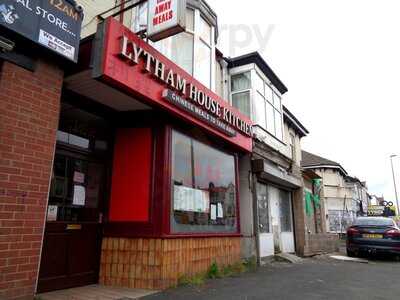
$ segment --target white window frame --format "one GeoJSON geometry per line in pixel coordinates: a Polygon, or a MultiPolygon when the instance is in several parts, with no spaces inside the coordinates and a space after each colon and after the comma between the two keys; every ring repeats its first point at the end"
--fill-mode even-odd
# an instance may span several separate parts
{"type": "MultiPolygon", "coordinates": [[[[270,88],[271,90],[271,96],[274,97],[273,93],[277,95],[280,99],[279,107],[276,106],[273,97],[270,101],[264,96],[264,100],[268,102],[272,105],[274,112],[274,134],[266,129],[268,128],[261,128],[263,129],[275,138],[284,143],[285,137],[283,117],[282,98],[281,94],[271,82],[263,73],[258,67],[259,66],[255,65],[253,71],[255,75],[251,77],[253,78],[252,82],[252,86],[254,90],[253,95],[258,92],[256,88],[256,84],[255,79],[257,75],[264,81],[264,94],[268,91],[265,89],[270,88]],[[281,121],[280,119],[281,127],[281,136],[278,136],[276,129],[277,129],[275,124],[276,120],[275,114],[277,110],[281,115],[281,121]]],[[[255,112],[252,116],[254,121],[256,120],[255,112]]],[[[267,121],[267,116],[266,119],[267,121]]]]}
{"type": "Polygon", "coordinates": [[[249,95],[250,107],[250,117],[253,121],[254,119],[253,115],[254,109],[254,103],[253,98],[254,92],[253,85],[254,87],[253,80],[253,76],[251,73],[254,68],[254,64],[250,64],[250,65],[243,66],[232,69],[229,72],[228,89],[229,87],[229,102],[231,106],[233,106],[232,95],[245,92],[249,92],[250,96],[249,95]],[[246,89],[238,91],[232,91],[232,82],[231,80],[232,76],[241,74],[246,72],[250,72],[251,80],[251,85],[249,89],[246,89]]]}
{"type": "MultiPolygon", "coordinates": [[[[200,10],[199,10],[188,5],[186,8],[188,10],[192,10],[194,14],[194,31],[190,30],[186,30],[185,32],[193,36],[193,42],[192,65],[192,74],[189,74],[195,78],[195,79],[199,80],[196,75],[197,73],[195,59],[196,52],[199,48],[199,43],[203,43],[211,49],[210,53],[211,57],[210,74],[210,80],[209,84],[203,83],[206,87],[210,89],[214,92],[216,91],[216,55],[215,30],[215,26],[209,23],[205,17],[203,17],[203,20],[208,23],[211,29],[211,35],[210,44],[202,39],[200,36],[200,24],[202,16],[200,10]]],[[[136,22],[139,17],[139,11],[140,7],[138,5],[132,14],[132,23],[131,27],[133,31],[138,32],[140,29],[140,25],[136,22]]]]}
{"type": "Polygon", "coordinates": [[[229,80],[228,84],[229,88],[229,101],[232,106],[232,95],[236,94],[241,92],[250,91],[250,115],[252,120],[256,123],[255,105],[255,101],[256,93],[259,93],[256,87],[256,76],[258,75],[264,82],[264,100],[269,102],[272,105],[274,113],[274,134],[261,126],[259,126],[260,128],[283,144],[285,144],[285,135],[283,110],[282,99],[282,94],[278,90],[271,82],[263,73],[258,67],[255,63],[246,65],[234,68],[229,71],[229,80]],[[240,73],[251,72],[251,85],[250,89],[246,90],[237,91],[233,92],[231,89],[231,79],[233,75],[242,74],[240,73]],[[273,97],[270,102],[265,98],[266,86],[268,86],[271,90],[271,97],[274,92],[280,99],[279,112],[281,115],[281,137],[276,132],[276,128],[275,123],[276,121],[275,114],[278,109],[274,102],[273,97]]]}

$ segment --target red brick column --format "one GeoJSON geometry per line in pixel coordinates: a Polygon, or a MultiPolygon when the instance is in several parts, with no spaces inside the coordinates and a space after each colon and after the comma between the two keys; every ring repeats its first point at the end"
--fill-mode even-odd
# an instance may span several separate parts
{"type": "Polygon", "coordinates": [[[34,72],[29,71],[8,62],[4,62],[0,70],[0,298],[13,299],[32,299],[35,292],[48,197],[48,191],[54,153],[56,132],[58,124],[63,73],[58,67],[39,61],[34,72]]]}

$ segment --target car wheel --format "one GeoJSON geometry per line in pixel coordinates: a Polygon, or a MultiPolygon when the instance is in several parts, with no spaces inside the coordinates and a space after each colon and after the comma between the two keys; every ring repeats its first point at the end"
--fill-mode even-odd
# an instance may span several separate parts
{"type": "Polygon", "coordinates": [[[347,254],[347,256],[350,257],[356,257],[357,256],[355,251],[354,251],[347,249],[346,248],[347,252],[346,250],[347,254]]]}

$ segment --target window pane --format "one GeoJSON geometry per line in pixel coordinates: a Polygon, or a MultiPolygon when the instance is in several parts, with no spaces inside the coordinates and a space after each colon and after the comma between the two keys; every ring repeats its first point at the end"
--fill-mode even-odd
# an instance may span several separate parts
{"type": "Polygon", "coordinates": [[[211,32],[212,28],[208,23],[208,22],[201,17],[200,19],[200,23],[199,34],[201,39],[209,45],[213,44],[212,43],[211,38],[211,32]]]}
{"type": "Polygon", "coordinates": [[[256,73],[255,77],[254,81],[255,79],[255,88],[260,94],[264,96],[264,83],[263,79],[259,76],[257,72],[254,73],[256,73]]]}
{"type": "Polygon", "coordinates": [[[237,225],[236,206],[236,191],[235,162],[234,157],[174,131],[173,136],[172,150],[173,158],[172,166],[173,170],[172,187],[172,210],[171,223],[173,232],[236,232],[237,225]],[[181,174],[191,175],[193,180],[180,181],[181,174]],[[177,151],[182,152],[182,148],[184,154],[178,156],[177,151]],[[176,159],[180,156],[183,159],[176,159]]]}
{"type": "Polygon", "coordinates": [[[193,33],[194,29],[194,10],[188,9],[186,11],[186,30],[192,31],[193,33]]]}
{"type": "Polygon", "coordinates": [[[148,20],[147,21],[148,3],[146,2],[139,5],[136,12],[137,14],[135,18],[135,24],[133,24],[132,28],[134,28],[136,32],[140,31],[147,28],[147,24],[148,20]]]}
{"type": "Polygon", "coordinates": [[[255,116],[255,120],[256,124],[260,126],[265,129],[267,129],[266,124],[266,109],[265,105],[266,105],[264,98],[257,92],[256,91],[255,105],[254,112],[255,116]]]}
{"type": "Polygon", "coordinates": [[[267,121],[266,119],[267,127],[267,131],[274,135],[275,135],[275,125],[274,110],[273,106],[270,103],[266,102],[266,115],[267,121]]]}
{"type": "Polygon", "coordinates": [[[281,140],[283,139],[282,126],[282,118],[280,113],[276,110],[275,111],[275,124],[276,132],[275,134],[277,138],[281,140]]]}
{"type": "Polygon", "coordinates": [[[154,44],[154,47],[172,61],[193,76],[193,35],[188,33],[184,32],[160,41],[154,44]]]}
{"type": "Polygon", "coordinates": [[[266,100],[272,104],[273,104],[273,92],[271,88],[268,84],[265,84],[265,96],[266,100]]]}
{"type": "Polygon", "coordinates": [[[281,231],[284,232],[292,232],[292,221],[291,204],[290,193],[286,191],[280,190],[280,213],[281,231]]]}
{"type": "Polygon", "coordinates": [[[193,162],[191,153],[192,147],[191,140],[187,137],[183,135],[178,133],[174,133],[172,141],[174,151],[173,156],[173,168],[172,172],[173,176],[173,182],[175,185],[179,185],[191,187],[193,186],[193,162]]]}
{"type": "Polygon", "coordinates": [[[274,91],[273,96],[274,100],[274,104],[275,108],[279,110],[280,112],[281,110],[281,99],[274,91]]]}
{"type": "Polygon", "coordinates": [[[251,77],[250,72],[246,72],[246,73],[239,74],[231,76],[231,88],[232,92],[244,90],[252,88],[251,87],[251,77]]]}
{"type": "Polygon", "coordinates": [[[243,92],[241,93],[237,93],[232,95],[232,105],[237,108],[238,108],[240,112],[241,112],[247,116],[250,117],[250,92],[243,92]]]}
{"type": "Polygon", "coordinates": [[[206,44],[201,41],[198,43],[199,47],[196,51],[195,56],[195,76],[193,76],[207,87],[210,88],[211,84],[211,50],[206,44]]]}
{"type": "Polygon", "coordinates": [[[268,233],[270,232],[269,225],[269,215],[268,200],[267,185],[259,183],[257,183],[257,193],[258,211],[259,225],[259,229],[260,233],[268,233]]]}

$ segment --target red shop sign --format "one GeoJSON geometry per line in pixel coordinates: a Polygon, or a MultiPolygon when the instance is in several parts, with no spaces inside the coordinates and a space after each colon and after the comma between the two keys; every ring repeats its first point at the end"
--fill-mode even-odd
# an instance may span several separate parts
{"type": "Polygon", "coordinates": [[[194,125],[198,126],[246,151],[252,152],[252,123],[250,119],[199,82],[181,68],[175,64],[119,22],[112,18],[108,18],[105,22],[100,25],[97,33],[93,69],[93,77],[127,93],[146,104],[162,108],[194,125]]]}

